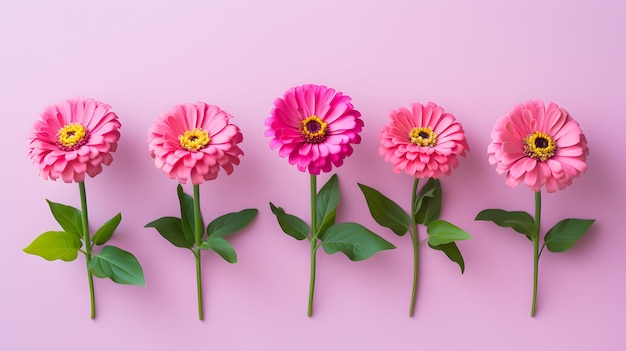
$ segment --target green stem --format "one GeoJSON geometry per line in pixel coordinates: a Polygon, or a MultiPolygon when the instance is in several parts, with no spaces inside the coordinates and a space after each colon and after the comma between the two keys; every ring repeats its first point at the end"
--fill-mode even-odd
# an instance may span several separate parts
{"type": "Polygon", "coordinates": [[[312,234],[310,243],[311,247],[310,252],[311,257],[310,262],[310,282],[307,317],[311,317],[313,310],[313,301],[315,285],[316,269],[316,257],[318,236],[317,219],[317,181],[316,175],[311,174],[310,176],[311,220],[312,234]]]}
{"type": "Polygon", "coordinates": [[[196,273],[198,304],[198,308],[199,320],[204,320],[203,311],[202,291],[201,272],[201,255],[199,249],[194,249],[193,252],[195,258],[196,268],[196,273]]]}
{"type": "Polygon", "coordinates": [[[540,229],[541,215],[541,192],[539,191],[535,193],[535,234],[533,238],[534,263],[533,286],[533,294],[531,312],[531,317],[535,317],[537,296],[538,274],[539,250],[540,229]]]}
{"type": "Polygon", "coordinates": [[[86,192],[84,182],[79,182],[79,187],[81,207],[82,224],[83,240],[85,243],[85,252],[87,268],[88,279],[90,294],[90,301],[91,311],[90,315],[91,319],[95,319],[96,315],[95,296],[94,286],[93,275],[89,267],[90,262],[92,257],[92,246],[91,239],[89,231],[88,216],[87,202],[86,197],[86,192]]]}
{"type": "Polygon", "coordinates": [[[411,218],[412,230],[410,233],[412,242],[413,250],[413,281],[409,315],[411,318],[414,314],[415,305],[417,294],[417,290],[419,274],[418,267],[419,269],[418,252],[419,245],[418,237],[417,224],[415,218],[416,202],[417,190],[419,182],[419,178],[415,178],[412,192],[411,209],[411,218]]]}
{"type": "Polygon", "coordinates": [[[194,256],[195,256],[196,270],[197,292],[199,320],[204,320],[202,292],[201,259],[201,251],[198,247],[201,245],[203,233],[203,228],[200,207],[200,200],[199,185],[194,183],[193,188],[194,195],[193,199],[194,207],[194,230],[195,246],[193,250],[194,256]]]}

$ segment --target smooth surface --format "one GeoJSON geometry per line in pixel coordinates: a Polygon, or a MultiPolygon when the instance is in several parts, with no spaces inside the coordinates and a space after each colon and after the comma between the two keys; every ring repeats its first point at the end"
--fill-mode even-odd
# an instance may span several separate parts
{"type": "Polygon", "coordinates": [[[626,69],[626,3],[622,1],[275,1],[3,1],[0,5],[0,80],[2,243],[0,247],[0,350],[190,349],[192,345],[213,350],[623,350],[626,301],[624,207],[626,169],[623,152],[626,69]],[[20,251],[39,233],[58,228],[43,199],[79,206],[78,185],[42,180],[27,156],[27,134],[44,106],[81,94],[109,103],[122,120],[122,137],[112,165],[86,184],[92,227],[121,211],[124,219],[111,243],[134,253],[144,267],[148,287],[120,286],[107,280],[96,280],[97,320],[89,320],[89,300],[84,261],[52,263],[20,251]],[[306,318],[309,264],[308,245],[283,234],[268,207],[270,201],[305,219],[309,216],[308,177],[269,149],[263,125],[275,99],[292,86],[307,83],[325,84],[351,95],[365,122],[361,143],[338,171],[342,197],[337,219],[362,223],[399,247],[354,264],[341,255],[319,254],[314,318],[306,318]],[[205,322],[197,321],[193,254],[174,247],[145,224],[164,215],[177,215],[176,183],[152,165],[145,137],[154,116],[178,103],[200,101],[216,104],[233,115],[244,134],[242,163],[232,174],[201,185],[204,220],[249,207],[259,208],[260,215],[247,230],[231,237],[240,262],[232,266],[215,255],[203,256],[205,322]],[[590,233],[565,254],[546,253],[540,263],[538,312],[534,319],[529,317],[532,287],[532,244],[520,234],[472,219],[483,208],[532,211],[533,193],[524,187],[510,189],[487,161],[486,148],[495,119],[516,104],[533,97],[559,103],[581,124],[590,146],[589,169],[566,190],[544,196],[543,231],[565,217],[596,218],[590,233]],[[409,237],[398,237],[372,221],[356,182],[372,186],[408,209],[412,178],[394,174],[378,153],[378,134],[393,108],[431,100],[453,113],[464,126],[471,150],[450,177],[444,179],[444,218],[471,232],[475,238],[459,245],[466,260],[465,275],[440,253],[424,247],[416,317],[408,318],[412,263],[409,237]]]}

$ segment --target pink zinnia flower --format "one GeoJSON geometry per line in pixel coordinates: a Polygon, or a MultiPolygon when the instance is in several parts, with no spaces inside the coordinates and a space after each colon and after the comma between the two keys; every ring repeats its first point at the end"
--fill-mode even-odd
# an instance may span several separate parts
{"type": "Polygon", "coordinates": [[[364,125],[363,121],[359,118],[362,114],[353,108],[350,97],[327,87],[309,84],[292,88],[285,93],[284,97],[275,100],[272,115],[266,119],[265,124],[269,129],[265,132],[265,136],[273,137],[270,143],[271,149],[279,148],[279,156],[288,157],[290,165],[296,164],[298,169],[303,172],[307,171],[313,175],[319,175],[321,171],[330,172],[333,164],[338,167],[343,164],[343,159],[353,152],[351,143],[359,144],[360,138],[359,133],[364,125]]]}
{"type": "Polygon", "coordinates": [[[439,106],[430,102],[426,105],[414,103],[411,110],[402,107],[390,113],[391,122],[383,127],[379,136],[381,142],[378,154],[384,155],[386,161],[391,162],[395,173],[405,172],[409,175],[419,178],[439,178],[443,175],[449,175],[453,169],[458,166],[457,156],[465,156],[469,148],[461,125],[452,114],[446,112],[439,106]]]}
{"type": "Polygon", "coordinates": [[[200,184],[205,180],[211,180],[216,178],[220,169],[223,168],[227,174],[231,174],[233,170],[233,165],[239,165],[239,157],[244,152],[236,145],[243,141],[243,135],[237,126],[229,123],[230,115],[218,107],[200,102],[195,104],[188,103],[175,106],[170,110],[159,116],[149,130],[148,139],[150,154],[155,160],[155,166],[163,171],[172,179],[177,179],[184,184],[190,177],[193,184],[200,184]]]}
{"type": "Polygon", "coordinates": [[[516,106],[507,114],[499,118],[491,133],[492,141],[488,146],[489,162],[496,165],[496,171],[500,174],[506,173],[506,184],[513,187],[523,181],[529,187],[538,193],[544,185],[548,192],[554,192],[558,189],[561,190],[571,184],[573,179],[586,170],[586,157],[589,153],[586,140],[578,123],[574,121],[567,111],[556,104],[550,103],[546,111],[544,102],[540,100],[532,100],[516,106]]]}
{"type": "Polygon", "coordinates": [[[83,182],[86,172],[91,178],[102,172],[102,164],[110,165],[113,159],[111,153],[115,151],[120,137],[119,129],[121,125],[116,114],[110,110],[110,105],[88,98],[79,97],[75,99],[69,99],[55,105],[48,106],[41,115],[41,119],[36,122],[30,136],[29,156],[38,167],[43,178],[55,180],[61,178],[65,183],[76,182],[83,182]]]}

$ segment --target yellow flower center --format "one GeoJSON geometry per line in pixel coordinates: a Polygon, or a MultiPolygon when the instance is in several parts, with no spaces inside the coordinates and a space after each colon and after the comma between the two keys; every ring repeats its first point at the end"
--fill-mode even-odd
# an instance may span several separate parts
{"type": "Polygon", "coordinates": [[[524,139],[524,151],[526,155],[532,158],[542,160],[540,161],[545,161],[550,158],[554,155],[556,150],[556,146],[553,140],[550,136],[543,132],[536,131],[524,139]]]}
{"type": "Polygon", "coordinates": [[[71,123],[64,126],[58,131],[57,136],[57,145],[62,149],[67,151],[76,149],[85,144],[87,140],[86,139],[87,132],[81,124],[71,123]]]}
{"type": "Polygon", "coordinates": [[[415,127],[410,131],[409,135],[410,139],[413,144],[421,146],[426,147],[426,146],[431,147],[436,143],[437,136],[435,132],[429,127],[415,127]]]}
{"type": "Polygon", "coordinates": [[[192,130],[188,130],[183,134],[178,137],[181,147],[187,150],[192,151],[197,151],[205,147],[209,144],[210,138],[207,132],[199,128],[195,128],[192,130]]]}
{"type": "Polygon", "coordinates": [[[327,123],[323,121],[317,116],[313,115],[301,121],[299,128],[299,131],[306,141],[310,143],[320,143],[325,140],[327,133],[327,123]]]}

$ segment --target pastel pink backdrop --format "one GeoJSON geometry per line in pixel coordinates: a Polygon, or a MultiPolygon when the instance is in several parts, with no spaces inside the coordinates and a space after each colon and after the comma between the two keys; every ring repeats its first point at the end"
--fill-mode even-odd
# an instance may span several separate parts
{"type": "Polygon", "coordinates": [[[625,113],[626,3],[618,0],[552,1],[338,1],[58,1],[3,1],[0,5],[0,106],[2,165],[1,180],[3,237],[0,252],[0,350],[64,349],[69,350],[147,349],[156,350],[190,349],[192,345],[213,350],[459,350],[619,350],[625,346],[626,289],[623,221],[626,171],[622,149],[625,113]],[[134,253],[143,265],[147,287],[121,286],[106,280],[96,280],[98,318],[91,322],[84,260],[51,263],[21,251],[35,236],[56,226],[44,199],[79,206],[77,185],[42,180],[27,156],[27,134],[45,106],[80,94],[110,103],[122,120],[122,137],[112,165],[86,183],[92,225],[99,224],[120,210],[124,218],[112,243],[134,253]],[[338,171],[341,189],[339,221],[359,221],[399,247],[354,264],[341,255],[319,254],[314,318],[307,318],[308,246],[283,234],[268,207],[269,200],[304,218],[308,216],[308,177],[269,149],[263,125],[275,99],[292,86],[306,83],[326,84],[350,95],[366,121],[361,143],[338,171]],[[216,256],[204,256],[205,322],[197,321],[193,255],[173,246],[144,224],[158,217],[177,214],[176,183],[155,168],[147,150],[146,133],[154,117],[176,103],[205,101],[227,110],[244,132],[244,158],[233,174],[201,185],[204,218],[248,207],[259,208],[259,216],[248,229],[231,237],[240,262],[232,266],[216,256]],[[537,318],[529,318],[532,283],[532,248],[523,235],[472,219],[482,208],[532,211],[533,195],[527,188],[509,189],[486,160],[490,131],[497,118],[516,104],[532,98],[554,101],[566,108],[581,125],[590,143],[589,169],[567,189],[544,197],[544,231],[563,217],[597,218],[589,234],[566,254],[546,254],[541,261],[537,318]],[[377,136],[390,110],[416,101],[434,101],[456,116],[464,126],[472,150],[450,177],[443,179],[445,208],[442,216],[473,233],[475,239],[459,244],[468,265],[464,275],[439,252],[423,250],[420,286],[415,318],[408,317],[412,254],[408,238],[395,236],[372,221],[356,182],[373,186],[408,208],[412,178],[392,173],[391,168],[377,153],[377,136]]]}

